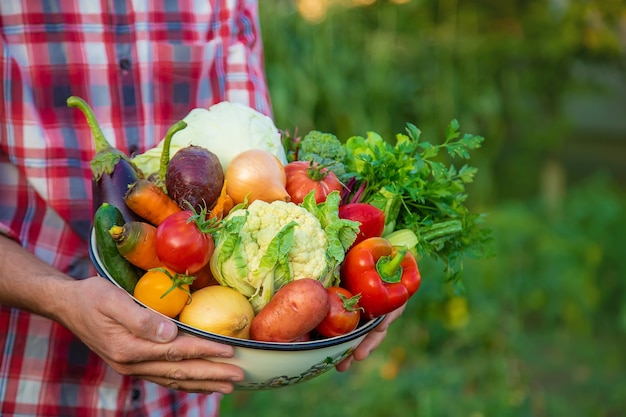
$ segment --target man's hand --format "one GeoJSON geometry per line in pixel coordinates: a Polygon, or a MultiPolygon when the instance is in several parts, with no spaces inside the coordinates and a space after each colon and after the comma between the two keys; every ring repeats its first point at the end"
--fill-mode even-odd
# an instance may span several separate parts
{"type": "Polygon", "coordinates": [[[118,373],[142,378],[173,389],[195,392],[216,392],[228,393],[233,391],[233,381],[243,380],[243,370],[236,366],[210,360],[217,357],[229,357],[233,355],[233,347],[190,336],[178,335],[176,326],[173,322],[153,311],[139,306],[122,290],[100,277],[93,277],[79,281],[66,281],[67,297],[59,320],[114,369],[118,373]]]}
{"type": "Polygon", "coordinates": [[[170,388],[193,392],[233,392],[233,382],[242,380],[244,376],[242,369],[237,366],[210,360],[219,357],[229,357],[233,355],[233,347],[195,337],[179,335],[175,324],[165,317],[134,302],[128,294],[103,278],[97,276],[81,280],[73,279],[40,260],[12,240],[0,235],[0,304],[23,309],[59,322],[71,331],[118,373],[142,378],[170,388]]]}
{"type": "Polygon", "coordinates": [[[369,333],[365,338],[357,347],[351,355],[336,365],[336,369],[341,372],[348,370],[352,364],[354,360],[361,361],[367,358],[382,342],[386,336],[389,325],[399,317],[400,317],[406,307],[406,303],[403,306],[386,315],[382,322],[369,333]]]}

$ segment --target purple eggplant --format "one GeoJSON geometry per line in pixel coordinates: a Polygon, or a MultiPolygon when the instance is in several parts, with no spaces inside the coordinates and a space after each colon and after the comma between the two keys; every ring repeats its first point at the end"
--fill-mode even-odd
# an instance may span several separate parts
{"type": "Polygon", "coordinates": [[[82,99],[76,96],[70,96],[67,100],[67,105],[72,108],[77,108],[82,111],[92,132],[96,149],[96,153],[91,161],[92,179],[92,210],[93,214],[105,202],[117,207],[120,211],[125,221],[140,220],[140,218],[128,208],[124,200],[125,194],[129,186],[138,180],[141,176],[140,172],[123,152],[111,146],[106,139],[100,127],[90,106],[82,99]]]}

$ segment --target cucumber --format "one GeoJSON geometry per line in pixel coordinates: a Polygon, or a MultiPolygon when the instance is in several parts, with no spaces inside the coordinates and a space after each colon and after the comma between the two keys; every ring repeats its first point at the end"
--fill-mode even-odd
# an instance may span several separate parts
{"type": "Polygon", "coordinates": [[[120,226],[124,226],[124,219],[119,209],[113,205],[104,202],[95,212],[93,224],[98,253],[105,269],[118,284],[128,292],[132,294],[137,283],[143,272],[133,265],[121,255],[117,248],[116,244],[108,230],[115,225],[120,226]]]}

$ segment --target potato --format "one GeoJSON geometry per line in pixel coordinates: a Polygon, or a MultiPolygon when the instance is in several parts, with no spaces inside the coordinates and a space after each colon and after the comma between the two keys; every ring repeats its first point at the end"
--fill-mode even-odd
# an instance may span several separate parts
{"type": "Polygon", "coordinates": [[[250,335],[253,340],[272,342],[293,342],[298,340],[314,329],[325,317],[329,309],[328,295],[323,285],[317,280],[309,278],[302,278],[288,283],[279,289],[267,305],[256,315],[251,324],[250,335]]]}

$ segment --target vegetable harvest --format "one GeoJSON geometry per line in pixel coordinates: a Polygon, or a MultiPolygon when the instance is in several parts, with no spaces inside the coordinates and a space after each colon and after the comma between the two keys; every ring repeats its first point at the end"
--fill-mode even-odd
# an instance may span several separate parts
{"type": "MultiPolygon", "coordinates": [[[[483,138],[475,135],[461,136],[455,120],[447,127],[445,142],[438,146],[421,140],[419,129],[408,123],[407,134],[398,134],[393,144],[373,132],[342,141],[330,133],[311,131],[302,138],[281,135],[270,120],[245,106],[224,102],[207,109],[194,109],[182,120],[173,125],[158,145],[131,159],[107,145],[85,101],[70,97],[67,104],[84,110],[99,147],[91,166],[102,167],[100,151],[109,154],[106,172],[127,166],[133,174],[128,177],[117,176],[94,199],[104,198],[94,217],[94,237],[102,265],[116,283],[148,307],[197,329],[237,338],[287,343],[339,336],[353,331],[361,324],[403,307],[418,290],[422,279],[417,260],[426,255],[443,261],[450,281],[459,283],[463,256],[471,250],[486,250],[490,233],[479,226],[482,218],[465,207],[465,184],[471,182],[477,170],[466,165],[459,169],[443,164],[439,152],[445,149],[451,157],[469,158],[469,151],[479,148],[483,138]]],[[[104,179],[94,167],[94,191],[104,179]]]]}
{"type": "Polygon", "coordinates": [[[406,132],[397,134],[393,140],[385,140],[377,133],[370,131],[364,136],[352,136],[342,143],[329,134],[316,133],[317,143],[308,139],[310,133],[301,140],[285,135],[283,142],[290,160],[307,160],[320,157],[315,155],[336,155],[338,165],[330,165],[344,180],[345,188],[342,194],[342,204],[359,202],[371,204],[382,210],[385,216],[384,237],[397,230],[410,230],[419,240],[409,249],[421,256],[428,256],[443,262],[447,279],[462,289],[463,258],[469,254],[475,257],[488,256],[490,252],[490,231],[482,226],[484,219],[483,215],[470,212],[466,204],[467,194],[465,186],[473,181],[478,169],[465,164],[458,168],[443,161],[444,151],[449,158],[466,160],[470,158],[470,152],[479,149],[484,139],[481,135],[461,134],[458,121],[453,119],[446,128],[444,141],[438,145],[422,139],[420,130],[413,124],[407,123],[406,132]]]}

